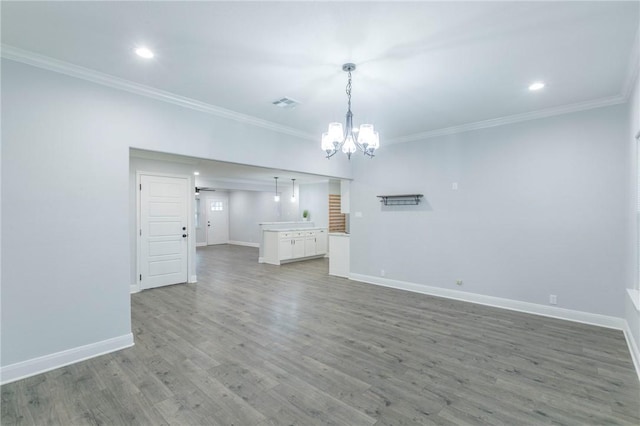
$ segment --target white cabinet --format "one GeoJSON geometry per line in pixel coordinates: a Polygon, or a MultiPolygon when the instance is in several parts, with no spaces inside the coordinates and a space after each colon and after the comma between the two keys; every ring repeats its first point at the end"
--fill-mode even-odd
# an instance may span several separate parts
{"type": "Polygon", "coordinates": [[[306,256],[305,249],[305,238],[301,236],[296,236],[292,241],[292,259],[304,257],[306,256]]]}
{"type": "Polygon", "coordinates": [[[350,263],[350,239],[348,234],[338,233],[330,235],[329,273],[331,275],[348,278],[349,277],[350,263]]]}
{"type": "Polygon", "coordinates": [[[275,231],[264,231],[263,242],[264,240],[264,251],[261,262],[279,265],[284,261],[289,261],[314,257],[322,256],[326,253],[327,229],[303,229],[301,230],[275,231]]]}
{"type": "Polygon", "coordinates": [[[281,261],[286,260],[303,257],[305,257],[305,232],[298,231],[294,232],[287,231],[287,232],[277,232],[278,248],[277,256],[273,257],[281,261]]]}
{"type": "Polygon", "coordinates": [[[279,260],[284,260],[289,259],[293,257],[293,249],[292,240],[290,239],[280,239],[279,244],[278,252],[279,254],[278,256],[279,260]]]}
{"type": "Polygon", "coordinates": [[[327,231],[324,229],[319,229],[317,230],[307,231],[305,237],[305,256],[324,255],[327,251],[327,231]]]}

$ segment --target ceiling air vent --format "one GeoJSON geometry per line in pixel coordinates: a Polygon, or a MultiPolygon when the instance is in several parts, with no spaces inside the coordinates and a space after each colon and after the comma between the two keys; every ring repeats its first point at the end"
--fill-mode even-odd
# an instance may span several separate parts
{"type": "Polygon", "coordinates": [[[297,101],[290,98],[284,97],[280,99],[272,102],[275,106],[286,109],[290,109],[294,108],[301,103],[297,101]]]}

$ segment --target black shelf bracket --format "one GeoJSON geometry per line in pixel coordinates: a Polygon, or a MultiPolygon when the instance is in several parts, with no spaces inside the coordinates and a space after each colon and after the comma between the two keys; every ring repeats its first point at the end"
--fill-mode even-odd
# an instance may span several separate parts
{"type": "Polygon", "coordinates": [[[386,206],[409,205],[418,205],[420,202],[420,200],[423,196],[423,194],[403,194],[399,195],[379,195],[377,196],[382,204],[386,206]]]}

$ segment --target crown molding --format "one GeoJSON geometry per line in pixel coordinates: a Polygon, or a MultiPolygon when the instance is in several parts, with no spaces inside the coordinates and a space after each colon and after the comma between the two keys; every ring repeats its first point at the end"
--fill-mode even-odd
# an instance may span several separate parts
{"type": "Polygon", "coordinates": [[[623,95],[617,95],[610,97],[604,98],[546,109],[487,120],[455,126],[409,135],[388,140],[386,144],[392,144],[422,140],[436,137],[456,134],[476,130],[500,126],[527,121],[555,116],[624,103],[626,101],[623,95]]]}
{"type": "Polygon", "coordinates": [[[0,48],[0,56],[7,59],[99,84],[172,104],[250,125],[308,140],[318,140],[317,136],[289,127],[248,115],[209,104],[169,92],[116,77],[91,69],[83,67],[1,43],[0,48]]]}
{"type": "MultiPolygon", "coordinates": [[[[317,136],[296,129],[206,103],[103,73],[5,44],[0,44],[0,56],[7,59],[92,82],[98,84],[125,91],[227,119],[316,142],[317,136]]],[[[505,125],[586,110],[624,103],[628,100],[639,72],[640,56],[636,48],[640,43],[640,28],[635,39],[628,73],[620,95],[520,114],[513,115],[418,133],[389,139],[385,144],[392,144],[415,141],[505,125]]]]}
{"type": "Polygon", "coordinates": [[[630,55],[630,59],[625,80],[624,80],[621,93],[625,101],[628,101],[633,91],[636,80],[640,73],[640,25],[636,32],[636,33],[630,55]]]}

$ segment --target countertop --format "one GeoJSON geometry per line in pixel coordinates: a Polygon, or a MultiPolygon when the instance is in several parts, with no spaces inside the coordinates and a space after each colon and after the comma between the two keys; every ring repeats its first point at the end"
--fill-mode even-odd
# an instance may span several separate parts
{"type": "Polygon", "coordinates": [[[332,232],[328,234],[330,235],[328,236],[341,237],[350,237],[350,234],[341,232],[332,232]]]}
{"type": "Polygon", "coordinates": [[[288,222],[264,222],[257,224],[260,225],[273,225],[292,224],[298,224],[309,223],[309,221],[290,221],[288,222]]]}
{"type": "Polygon", "coordinates": [[[268,229],[267,229],[262,232],[285,232],[300,231],[319,230],[323,230],[327,228],[313,227],[303,227],[301,228],[288,228],[268,229]]]}

